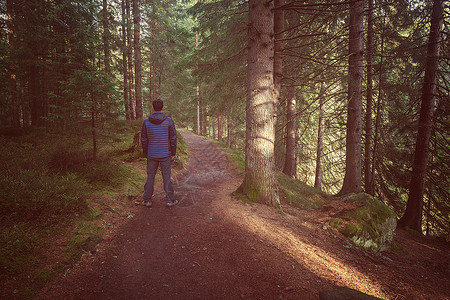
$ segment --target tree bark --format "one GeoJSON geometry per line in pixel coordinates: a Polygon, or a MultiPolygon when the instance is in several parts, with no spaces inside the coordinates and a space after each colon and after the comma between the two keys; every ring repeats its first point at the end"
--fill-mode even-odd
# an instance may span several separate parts
{"type": "Polygon", "coordinates": [[[110,63],[111,59],[110,50],[110,40],[111,38],[109,28],[109,17],[107,0],[103,0],[102,19],[103,31],[104,29],[103,36],[104,60],[104,64],[107,74],[111,76],[110,63]]]}
{"type": "MultiPolygon", "coordinates": [[[[40,93],[39,69],[36,65],[32,65],[29,70],[29,92],[31,107],[30,106],[31,112],[31,126],[42,126],[43,124],[42,118],[43,114],[43,105],[40,93]]],[[[36,55],[36,64],[38,59],[36,55]]]]}
{"type": "Polygon", "coordinates": [[[218,115],[218,129],[217,140],[220,142],[222,142],[223,138],[223,136],[222,138],[223,130],[222,117],[220,113],[218,115]]]}
{"type": "Polygon", "coordinates": [[[216,139],[215,119],[214,114],[212,114],[211,119],[212,130],[212,134],[213,140],[217,140],[216,139]]]}
{"type": "Polygon", "coordinates": [[[14,5],[13,0],[6,0],[7,10],[7,20],[8,30],[9,52],[9,59],[10,63],[9,68],[9,86],[11,94],[12,121],[12,127],[20,127],[19,109],[18,102],[17,79],[16,70],[15,57],[16,53],[15,32],[13,16],[13,7],[14,5]]]}
{"type": "Polygon", "coordinates": [[[93,160],[95,161],[97,158],[97,143],[96,124],[96,110],[97,112],[96,104],[96,100],[94,97],[94,93],[95,92],[91,91],[91,99],[92,103],[91,110],[91,129],[92,133],[93,153],[93,160]]]}
{"type": "Polygon", "coordinates": [[[373,81],[372,64],[373,56],[372,58],[373,44],[373,0],[369,0],[368,18],[367,39],[366,59],[367,65],[367,100],[366,104],[365,125],[365,140],[364,163],[364,184],[365,192],[373,196],[371,173],[372,147],[371,143],[372,141],[372,113],[373,91],[373,81]]]}
{"type": "Polygon", "coordinates": [[[24,127],[29,126],[31,126],[31,114],[30,103],[25,101],[25,91],[24,84],[21,82],[19,82],[20,89],[19,90],[21,102],[22,118],[23,125],[24,127]]]}
{"type": "Polygon", "coordinates": [[[275,121],[274,119],[274,124],[276,127],[277,119],[278,107],[280,102],[281,86],[283,76],[282,71],[282,60],[283,44],[282,40],[284,35],[283,33],[284,27],[284,10],[280,8],[284,5],[284,0],[274,0],[274,52],[273,65],[274,87],[273,91],[274,111],[275,121]]]}
{"type": "Polygon", "coordinates": [[[399,221],[399,226],[404,227],[408,227],[422,233],[423,198],[428,159],[429,143],[431,134],[433,117],[436,88],[436,79],[438,67],[438,62],[440,53],[441,33],[443,22],[444,0],[434,0],[428,46],[425,74],[422,90],[420,114],[412,170],[412,175],[409,190],[409,195],[405,213],[399,221]]]}
{"type": "Polygon", "coordinates": [[[228,144],[230,148],[234,148],[235,146],[235,133],[234,135],[235,129],[235,123],[233,120],[232,113],[230,110],[228,117],[228,144]]]}
{"type": "Polygon", "coordinates": [[[323,81],[321,84],[321,90],[319,94],[319,113],[318,136],[316,160],[316,165],[315,180],[314,187],[320,190],[322,189],[322,169],[323,147],[323,142],[324,120],[324,116],[323,118],[324,110],[324,100],[325,88],[325,84],[323,81]]]}
{"type": "Polygon", "coordinates": [[[203,99],[201,83],[198,83],[199,89],[199,95],[198,93],[199,98],[200,120],[200,135],[205,136],[207,136],[207,129],[206,110],[206,105],[204,99],[203,99]]]}
{"type": "Polygon", "coordinates": [[[295,154],[296,138],[296,90],[295,86],[290,86],[288,90],[288,94],[286,104],[286,116],[287,120],[286,129],[286,149],[285,162],[283,170],[283,173],[295,179],[296,175],[296,158],[295,154]]]}
{"type": "Polygon", "coordinates": [[[129,97],[130,119],[136,119],[136,112],[135,89],[134,85],[133,66],[133,53],[131,43],[132,45],[131,38],[131,28],[130,5],[130,0],[125,0],[126,7],[126,15],[127,23],[126,21],[127,43],[127,51],[128,73],[128,81],[129,97]]]}
{"type": "Polygon", "coordinates": [[[280,206],[275,168],[274,147],[275,132],[274,125],[273,80],[273,62],[274,46],[273,23],[273,2],[266,0],[249,0],[249,7],[247,73],[246,129],[245,174],[243,182],[237,191],[247,196],[249,200],[262,203],[276,207],[280,206]]]}
{"type": "Polygon", "coordinates": [[[125,115],[127,120],[131,119],[130,113],[129,98],[129,84],[128,80],[127,57],[127,40],[126,29],[125,27],[127,22],[126,17],[125,0],[121,0],[122,16],[122,56],[123,80],[123,84],[124,88],[123,91],[124,95],[125,115]]]}
{"type": "Polygon", "coordinates": [[[156,40],[155,42],[156,36],[156,20],[153,18],[151,22],[151,33],[152,39],[151,41],[152,45],[150,53],[150,61],[151,59],[150,68],[150,83],[151,99],[149,100],[153,101],[157,99],[156,92],[156,58],[155,60],[156,52],[156,40]]]}
{"type": "Polygon", "coordinates": [[[142,89],[142,63],[141,59],[140,36],[140,5],[139,0],[133,0],[133,13],[134,35],[134,48],[135,70],[135,88],[136,110],[136,119],[143,119],[143,112],[142,89]]]}
{"type": "Polygon", "coordinates": [[[383,76],[384,68],[383,70],[384,62],[384,26],[385,22],[383,16],[382,23],[382,28],[383,32],[381,33],[380,52],[380,57],[378,82],[378,95],[375,122],[373,148],[372,155],[371,178],[370,187],[375,195],[375,184],[376,178],[375,173],[378,159],[377,158],[377,154],[379,141],[381,122],[381,115],[383,104],[383,76]]]}
{"type": "Polygon", "coordinates": [[[338,195],[350,193],[357,193],[361,192],[361,132],[362,96],[363,59],[363,1],[359,0],[350,3],[349,45],[349,66],[348,99],[348,110],[346,132],[346,160],[345,175],[343,185],[338,195]]]}

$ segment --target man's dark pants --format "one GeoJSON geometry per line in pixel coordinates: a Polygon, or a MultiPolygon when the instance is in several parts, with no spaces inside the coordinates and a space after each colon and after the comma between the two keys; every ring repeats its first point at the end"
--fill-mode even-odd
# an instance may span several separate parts
{"type": "Polygon", "coordinates": [[[167,203],[171,203],[175,201],[174,196],[174,190],[173,185],[171,181],[171,160],[170,156],[165,158],[147,158],[147,180],[144,187],[143,201],[152,203],[152,197],[154,189],[154,180],[159,166],[161,167],[161,171],[163,179],[164,189],[166,195],[166,199],[167,203]]]}

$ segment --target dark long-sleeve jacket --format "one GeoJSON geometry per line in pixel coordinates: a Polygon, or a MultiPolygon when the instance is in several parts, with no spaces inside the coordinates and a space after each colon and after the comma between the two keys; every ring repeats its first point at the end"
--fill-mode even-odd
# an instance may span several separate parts
{"type": "Polygon", "coordinates": [[[141,132],[141,139],[144,155],[148,158],[163,158],[176,155],[177,139],[175,126],[172,119],[161,112],[155,112],[146,119],[144,121],[141,132]]]}

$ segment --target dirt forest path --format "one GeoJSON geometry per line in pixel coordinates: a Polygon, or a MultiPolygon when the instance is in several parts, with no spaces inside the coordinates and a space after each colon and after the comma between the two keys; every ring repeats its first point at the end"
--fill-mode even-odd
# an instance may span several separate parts
{"type": "Polygon", "coordinates": [[[249,206],[230,196],[241,181],[241,176],[231,168],[223,151],[215,144],[208,140],[189,133],[182,133],[189,145],[191,154],[188,168],[174,178],[176,195],[180,203],[172,208],[166,208],[162,192],[158,193],[151,209],[139,206],[135,217],[119,228],[118,233],[96,254],[81,262],[65,276],[61,276],[46,286],[39,295],[39,299],[261,299],[318,299],[319,291],[344,286],[387,299],[411,299],[426,298],[445,299],[448,283],[445,278],[432,283],[417,284],[401,278],[395,269],[407,267],[407,261],[402,265],[386,257],[367,254],[353,247],[340,238],[328,231],[308,212],[285,206],[286,216],[270,208],[260,205],[249,206]]]}

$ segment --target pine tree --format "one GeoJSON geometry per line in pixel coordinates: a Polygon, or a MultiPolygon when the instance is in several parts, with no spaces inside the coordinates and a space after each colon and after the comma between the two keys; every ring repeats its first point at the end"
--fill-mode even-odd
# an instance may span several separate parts
{"type": "Polygon", "coordinates": [[[130,100],[129,102],[130,93],[128,76],[128,72],[127,37],[127,33],[126,28],[127,24],[126,9],[126,5],[125,0],[121,0],[121,5],[122,23],[121,27],[122,39],[122,62],[123,84],[123,94],[124,100],[125,116],[127,120],[131,120],[130,105],[130,100]]]}
{"type": "Polygon", "coordinates": [[[362,88],[363,66],[363,1],[359,0],[350,3],[349,45],[349,68],[348,91],[348,108],[347,121],[346,144],[346,160],[345,175],[343,185],[339,194],[356,193],[361,192],[361,124],[362,102],[362,88]]]}
{"type": "Polygon", "coordinates": [[[372,56],[373,48],[373,0],[369,0],[368,14],[368,18],[367,25],[368,23],[367,34],[366,60],[367,64],[367,90],[366,95],[367,99],[366,102],[365,125],[365,135],[364,168],[364,184],[365,192],[369,194],[373,195],[372,184],[372,114],[373,92],[373,70],[372,66],[373,54],[372,56]]]}
{"type": "Polygon", "coordinates": [[[419,232],[422,232],[423,198],[428,158],[430,137],[432,128],[434,107],[436,90],[436,77],[438,69],[442,24],[443,26],[444,0],[434,0],[427,52],[427,56],[425,74],[422,91],[420,115],[413,163],[412,174],[409,191],[409,195],[406,210],[399,222],[399,226],[408,227],[419,232]]]}
{"type": "Polygon", "coordinates": [[[274,145],[275,132],[274,125],[273,82],[273,53],[274,49],[273,18],[273,2],[265,0],[250,0],[249,5],[248,45],[247,90],[246,125],[245,178],[238,191],[247,196],[250,200],[276,207],[280,206],[275,168],[274,145]]]}
{"type": "Polygon", "coordinates": [[[142,89],[142,63],[141,58],[140,35],[140,4],[139,0],[133,0],[133,14],[134,36],[133,42],[134,44],[135,78],[135,88],[136,110],[136,119],[143,119],[143,112],[142,89]]]}

